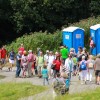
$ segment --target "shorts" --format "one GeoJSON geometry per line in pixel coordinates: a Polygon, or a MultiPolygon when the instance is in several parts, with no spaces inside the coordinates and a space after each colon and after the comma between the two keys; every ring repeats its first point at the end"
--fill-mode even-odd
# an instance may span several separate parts
{"type": "Polygon", "coordinates": [[[5,64],[6,60],[5,58],[1,58],[1,64],[5,64]]]}
{"type": "Polygon", "coordinates": [[[14,60],[9,59],[9,63],[14,64],[14,60]]]}
{"type": "Polygon", "coordinates": [[[100,70],[96,70],[95,75],[100,77],[100,70]]]}

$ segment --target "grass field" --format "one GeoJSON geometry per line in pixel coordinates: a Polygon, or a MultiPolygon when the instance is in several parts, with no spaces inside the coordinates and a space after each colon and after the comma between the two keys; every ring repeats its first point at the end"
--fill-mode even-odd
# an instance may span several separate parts
{"type": "Polygon", "coordinates": [[[30,96],[41,92],[47,89],[47,88],[43,86],[39,86],[33,85],[30,83],[0,83],[0,100],[18,100],[20,98],[30,96]]]}
{"type": "Polygon", "coordinates": [[[67,95],[67,94],[63,96],[59,96],[55,99],[58,100],[100,100],[100,88],[97,88],[97,89],[89,91],[84,92],[79,94],[67,95]]]}

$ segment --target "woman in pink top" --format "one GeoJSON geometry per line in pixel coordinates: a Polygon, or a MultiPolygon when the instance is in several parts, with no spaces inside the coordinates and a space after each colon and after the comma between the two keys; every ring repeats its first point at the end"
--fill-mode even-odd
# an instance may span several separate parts
{"type": "Polygon", "coordinates": [[[90,53],[91,55],[94,47],[94,42],[92,38],[91,36],[89,40],[90,40],[90,53]]]}

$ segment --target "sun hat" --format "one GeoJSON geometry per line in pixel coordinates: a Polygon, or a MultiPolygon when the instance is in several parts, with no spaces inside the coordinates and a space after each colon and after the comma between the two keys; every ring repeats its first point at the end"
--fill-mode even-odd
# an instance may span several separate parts
{"type": "Polygon", "coordinates": [[[46,53],[49,53],[49,50],[46,50],[46,53]]]}
{"type": "Polygon", "coordinates": [[[27,51],[30,53],[33,51],[31,50],[27,51]]]}
{"type": "Polygon", "coordinates": [[[82,56],[82,59],[85,59],[85,56],[82,56]]]}

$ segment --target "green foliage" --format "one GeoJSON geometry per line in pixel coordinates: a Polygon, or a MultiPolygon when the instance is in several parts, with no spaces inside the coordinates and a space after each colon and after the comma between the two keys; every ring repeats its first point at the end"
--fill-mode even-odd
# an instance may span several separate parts
{"type": "MultiPolygon", "coordinates": [[[[12,47],[13,49],[14,47],[14,49],[17,53],[18,49],[18,48],[22,42],[23,43],[24,43],[26,50],[33,49],[35,52],[38,47],[40,47],[45,53],[46,48],[47,49],[55,51],[58,50],[59,52],[59,47],[62,42],[62,32],[58,30],[59,31],[57,31],[53,34],[50,33],[49,35],[47,32],[42,33],[44,32],[38,32],[30,33],[30,35],[24,35],[21,37],[20,37],[11,43],[12,44],[7,45],[7,50],[10,51],[12,47]]],[[[98,24],[99,21],[100,23],[100,16],[96,17],[98,18],[92,17],[87,19],[81,20],[82,21],[69,25],[72,26],[76,26],[84,29],[85,31],[85,40],[84,38],[85,42],[85,46],[88,50],[89,46],[89,42],[90,30],[90,26],[97,24],[98,24]]],[[[66,27],[65,25],[64,27],[66,27]]]]}
{"type": "Polygon", "coordinates": [[[54,50],[58,50],[61,43],[61,38],[62,34],[61,36],[61,31],[57,31],[53,34],[47,34],[47,32],[41,33],[43,32],[40,32],[36,33],[38,32],[32,33],[29,34],[31,35],[23,35],[23,36],[18,38],[9,45],[6,46],[8,47],[6,47],[8,51],[9,52],[13,47],[16,53],[17,52],[20,45],[22,42],[24,45],[26,50],[33,49],[31,50],[36,51],[38,47],[40,48],[45,52],[46,49],[52,50],[56,51],[54,50]]]}
{"type": "Polygon", "coordinates": [[[0,86],[0,91],[1,89],[0,94],[0,99],[3,100],[19,100],[17,99],[21,98],[33,95],[41,92],[47,89],[45,88],[47,87],[33,85],[29,83],[1,83],[0,86]]]}
{"type": "Polygon", "coordinates": [[[100,21],[100,16],[96,17],[97,18],[93,17],[86,19],[82,20],[79,22],[73,24],[71,25],[76,26],[84,29],[85,31],[85,45],[88,49],[89,45],[89,41],[90,33],[90,27],[99,23],[100,21]]]}

